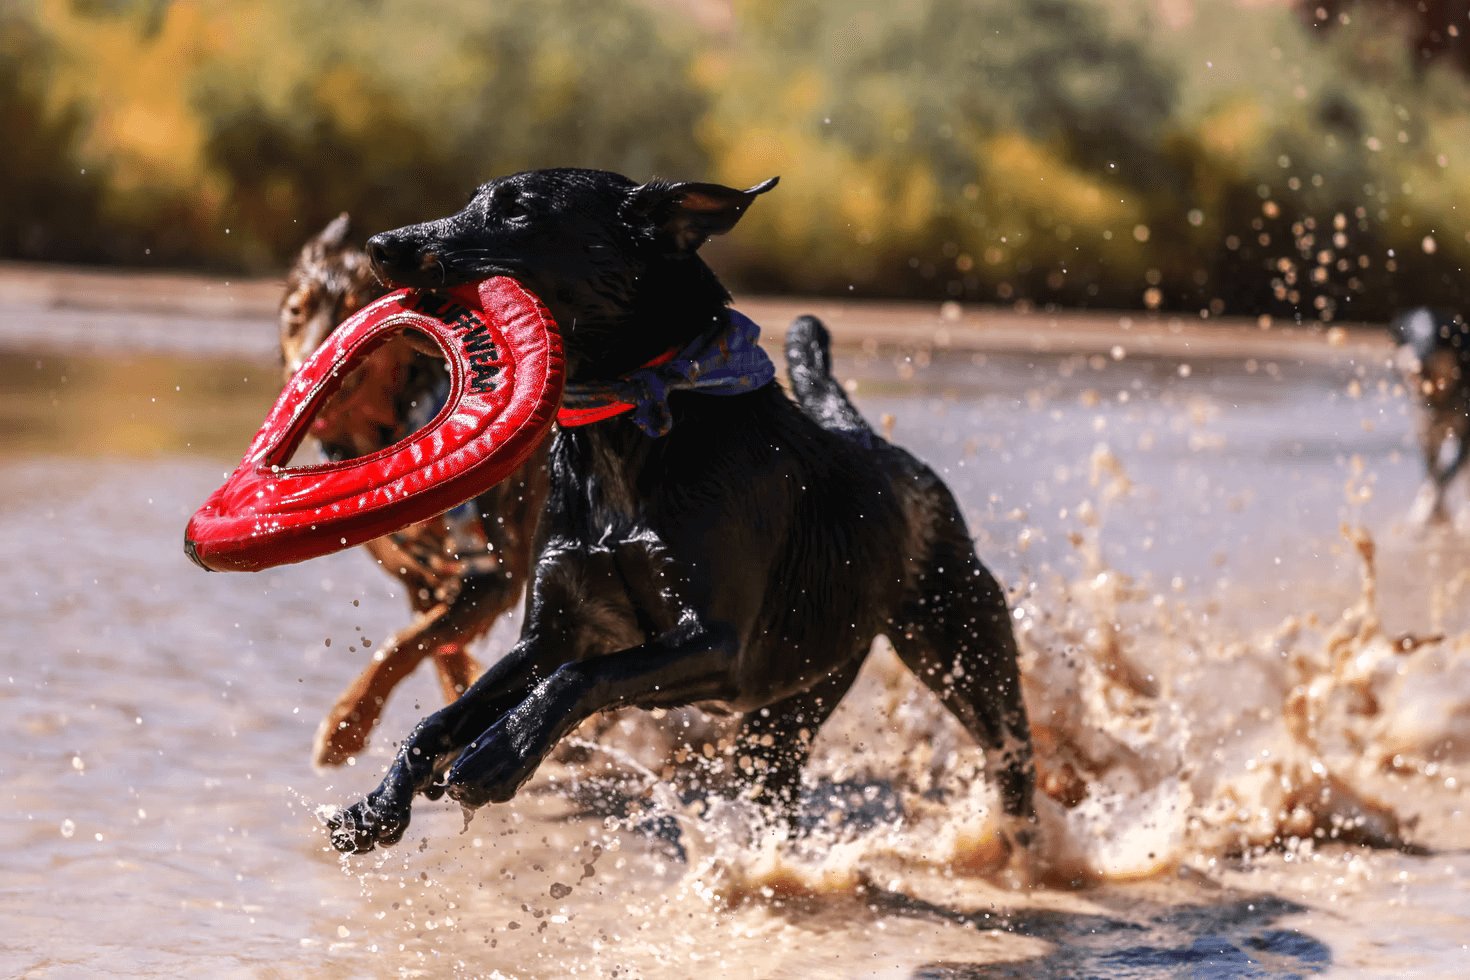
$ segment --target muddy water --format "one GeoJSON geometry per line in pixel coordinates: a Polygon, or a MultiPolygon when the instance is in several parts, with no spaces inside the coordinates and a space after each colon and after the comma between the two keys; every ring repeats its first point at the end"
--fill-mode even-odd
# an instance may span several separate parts
{"type": "MultiPolygon", "coordinates": [[[[0,652],[0,976],[820,978],[1466,976],[1470,931],[1465,784],[1470,753],[1470,566],[1461,534],[1399,527],[1418,481],[1408,408],[1381,367],[1341,357],[1304,364],[1258,351],[1206,361],[1139,357],[1121,340],[1118,358],[848,350],[837,358],[864,411],[943,473],[963,502],[984,557],[1012,590],[1033,718],[1057,802],[1045,805],[1045,841],[1029,857],[1002,853],[974,746],[881,647],[822,738],[811,771],[807,838],[787,843],[737,803],[664,789],[663,773],[717,783],[733,766],[714,723],[680,714],[624,717],[545,768],[514,804],[484,809],[468,826],[455,808],[422,802],[401,846],[348,860],[327,849],[315,813],[372,788],[398,736],[439,698],[427,675],[400,687],[370,751],[342,771],[312,772],[307,757],[316,722],[374,645],[406,620],[396,586],[353,552],[252,576],[204,575],[179,550],[183,521],[233,464],[273,393],[272,369],[250,361],[0,356],[0,602],[8,637],[0,652]],[[1397,835],[1434,852],[1422,857],[1341,843],[1397,835]]],[[[486,643],[485,660],[504,649],[515,627],[507,622],[486,643]]]]}

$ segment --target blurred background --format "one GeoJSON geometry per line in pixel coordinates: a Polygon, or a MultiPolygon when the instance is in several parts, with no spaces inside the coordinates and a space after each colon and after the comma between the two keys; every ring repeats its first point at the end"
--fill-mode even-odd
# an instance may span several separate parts
{"type": "Polygon", "coordinates": [[[343,209],[365,233],[455,211],[479,181],[518,169],[565,164],[745,186],[781,174],[780,198],[754,210],[737,236],[718,244],[720,270],[738,290],[1242,315],[1315,321],[1380,319],[1408,302],[1460,307],[1470,242],[1468,149],[1470,145],[1470,0],[1010,0],[829,0],[395,0],[10,0],[0,7],[0,258],[265,275],[280,270],[305,238],[343,209]]]}

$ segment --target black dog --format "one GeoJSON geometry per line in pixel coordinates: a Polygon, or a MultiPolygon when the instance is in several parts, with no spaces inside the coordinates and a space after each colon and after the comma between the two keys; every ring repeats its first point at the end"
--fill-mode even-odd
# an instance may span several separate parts
{"type": "MultiPolygon", "coordinates": [[[[800,408],[772,381],[738,395],[674,390],[667,398],[667,434],[651,438],[644,420],[626,415],[557,431],[550,455],[552,490],[540,529],[522,639],[457,701],[423,720],[402,746],[378,790],[328,821],[336,848],[360,853],[402,838],[415,794],[449,796],[469,808],[510,799],[559,740],[592,714],[628,705],[651,709],[714,701],[741,713],[758,796],[790,810],[812,737],[850,685],[879,632],[980,743],[1017,837],[1025,839],[1034,821],[1031,747],[1007,605],[1001,588],[979,561],[954,496],[929,468],[872,433],[829,375],[825,330],[805,318],[793,328],[789,355],[800,408]]],[[[611,383],[706,336],[724,336],[740,318],[726,307],[730,296],[695,252],[710,235],[727,232],[774,179],[744,192],[706,183],[635,183],[608,172],[556,168],[492,180],[455,216],[374,236],[367,248],[380,277],[395,284],[430,289],[504,274],[519,280],[546,303],[565,333],[569,387],[611,383]]]]}
{"type": "Polygon", "coordinates": [[[1396,360],[1411,392],[1424,407],[1419,436],[1427,477],[1410,510],[1410,520],[1420,524],[1448,519],[1444,505],[1445,490],[1470,456],[1470,327],[1461,315],[1420,307],[1398,314],[1390,324],[1390,332],[1399,345],[1396,360]]]}

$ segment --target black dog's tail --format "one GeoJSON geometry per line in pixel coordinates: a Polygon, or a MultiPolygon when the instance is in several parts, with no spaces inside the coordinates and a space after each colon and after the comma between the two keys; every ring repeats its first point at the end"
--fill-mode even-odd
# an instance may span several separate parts
{"type": "Polygon", "coordinates": [[[786,334],[785,353],[788,374],[797,403],[802,412],[826,430],[841,434],[870,449],[878,437],[848,398],[846,392],[831,373],[830,333],[816,317],[805,314],[793,321],[786,334]]]}

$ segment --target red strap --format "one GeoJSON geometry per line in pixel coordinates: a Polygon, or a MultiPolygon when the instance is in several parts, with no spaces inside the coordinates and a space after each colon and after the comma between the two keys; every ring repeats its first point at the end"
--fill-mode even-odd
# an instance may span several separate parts
{"type": "MultiPolygon", "coordinates": [[[[577,409],[562,407],[558,410],[557,421],[562,427],[573,427],[587,425],[620,415],[635,408],[635,404],[619,401],[615,401],[606,405],[577,409]]],[[[677,350],[670,349],[640,366],[639,370],[655,367],[670,362],[677,354],[677,350]]]]}
{"type": "Polygon", "coordinates": [[[613,417],[631,410],[637,406],[630,403],[614,402],[606,405],[579,409],[562,407],[558,410],[557,419],[558,424],[567,427],[587,425],[613,417]]]}

